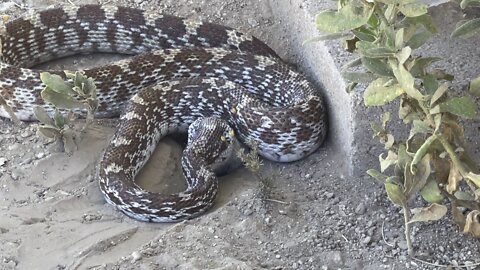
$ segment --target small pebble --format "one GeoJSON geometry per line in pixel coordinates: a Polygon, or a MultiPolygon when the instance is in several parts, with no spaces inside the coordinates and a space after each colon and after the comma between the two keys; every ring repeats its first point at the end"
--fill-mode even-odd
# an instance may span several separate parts
{"type": "Polygon", "coordinates": [[[355,213],[359,215],[361,215],[365,213],[366,209],[365,205],[363,204],[365,203],[360,203],[355,209],[355,213]]]}
{"type": "Polygon", "coordinates": [[[370,243],[371,241],[371,237],[370,236],[366,236],[362,241],[362,243],[366,245],[370,243]]]}
{"type": "Polygon", "coordinates": [[[137,251],[133,251],[135,252],[132,252],[131,257],[132,255],[132,261],[131,261],[132,263],[137,261],[141,259],[142,256],[140,255],[142,254],[137,251]]]}

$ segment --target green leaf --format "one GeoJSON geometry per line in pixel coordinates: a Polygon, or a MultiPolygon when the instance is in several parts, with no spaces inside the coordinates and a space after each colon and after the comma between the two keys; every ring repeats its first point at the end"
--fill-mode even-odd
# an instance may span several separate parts
{"type": "Polygon", "coordinates": [[[344,65],[343,65],[341,69],[342,71],[342,72],[352,67],[355,67],[361,65],[361,63],[362,63],[360,58],[357,58],[348,62],[344,65]]]}
{"type": "Polygon", "coordinates": [[[412,218],[411,219],[408,223],[421,222],[431,221],[435,221],[440,219],[445,216],[447,212],[447,208],[445,205],[441,205],[436,203],[434,203],[425,208],[415,208],[411,210],[413,214],[412,218]]]}
{"type": "Polygon", "coordinates": [[[480,33],[480,18],[476,18],[478,19],[474,19],[461,22],[457,25],[456,29],[452,32],[451,37],[454,38],[460,37],[465,38],[469,38],[479,33],[480,33]]]}
{"type": "Polygon", "coordinates": [[[435,69],[430,73],[438,80],[445,80],[452,81],[454,78],[454,76],[445,72],[445,70],[439,69],[435,69]]]}
{"type": "Polygon", "coordinates": [[[324,11],[319,13],[316,17],[316,24],[318,29],[322,31],[335,33],[340,32],[351,30],[359,27],[366,24],[374,10],[373,7],[367,8],[365,5],[363,8],[355,7],[350,3],[347,3],[337,11],[324,11]]]}
{"type": "Polygon", "coordinates": [[[396,57],[399,62],[399,64],[403,65],[408,58],[410,57],[411,53],[411,48],[407,46],[408,47],[404,47],[400,52],[396,53],[396,57]]]}
{"type": "Polygon", "coordinates": [[[413,49],[416,49],[420,47],[428,41],[433,35],[431,32],[427,31],[423,31],[413,35],[405,44],[413,49]]]}
{"type": "Polygon", "coordinates": [[[51,119],[49,115],[43,107],[36,105],[33,108],[33,112],[35,116],[41,123],[52,126],[55,126],[53,119],[51,119]]]}
{"type": "Polygon", "coordinates": [[[427,6],[423,4],[413,3],[409,3],[411,4],[399,5],[398,8],[406,17],[417,17],[423,15],[427,13],[427,6]]]}
{"type": "Polygon", "coordinates": [[[310,43],[321,41],[329,40],[333,40],[341,38],[349,37],[353,36],[349,33],[334,33],[330,34],[327,34],[316,37],[311,38],[306,40],[302,43],[302,47],[303,46],[310,43]]]}
{"type": "Polygon", "coordinates": [[[387,176],[381,173],[374,169],[369,169],[368,171],[367,169],[367,174],[379,181],[383,183],[385,183],[387,176]]]}
{"type": "Polygon", "coordinates": [[[84,104],[71,96],[64,94],[59,93],[55,91],[48,87],[41,92],[41,94],[42,98],[47,102],[51,103],[57,107],[60,108],[70,109],[77,108],[84,108],[84,104]]]}
{"type": "Polygon", "coordinates": [[[410,133],[410,136],[412,136],[416,134],[423,134],[432,133],[433,131],[429,124],[424,121],[420,120],[413,120],[413,126],[410,133]]]}
{"type": "Polygon", "coordinates": [[[398,157],[397,166],[402,169],[403,172],[405,167],[406,168],[408,163],[410,163],[412,159],[410,155],[407,153],[406,148],[404,144],[400,144],[398,150],[398,157]]]}
{"type": "Polygon", "coordinates": [[[469,92],[478,97],[480,97],[480,77],[477,77],[470,82],[469,87],[469,92]]]}
{"type": "Polygon", "coordinates": [[[408,17],[403,20],[401,24],[401,26],[405,26],[407,27],[411,25],[415,25],[420,24],[424,26],[428,31],[434,34],[438,32],[431,16],[427,14],[425,14],[417,17],[408,17]]]}
{"type": "Polygon", "coordinates": [[[419,101],[423,101],[427,99],[427,97],[423,95],[422,94],[421,92],[416,89],[414,85],[415,81],[413,76],[406,70],[404,66],[400,64],[395,61],[389,61],[390,67],[391,67],[393,72],[399,83],[403,89],[403,91],[413,98],[419,101]]]}
{"type": "Polygon", "coordinates": [[[400,95],[404,93],[402,88],[398,84],[387,86],[385,84],[391,80],[388,78],[383,77],[377,79],[371,83],[367,88],[364,93],[364,102],[366,106],[380,106],[388,103],[396,98],[400,95]]]}
{"type": "Polygon", "coordinates": [[[430,101],[430,106],[434,106],[432,105],[437,101],[445,94],[448,89],[448,85],[445,83],[441,85],[440,85],[433,95],[430,101]]]}
{"type": "Polygon", "coordinates": [[[38,126],[38,132],[47,138],[55,139],[60,137],[61,135],[61,134],[58,128],[50,126],[38,126]]]}
{"type": "Polygon", "coordinates": [[[387,111],[388,112],[383,113],[381,117],[382,127],[385,128],[386,128],[386,126],[391,117],[391,113],[387,111]]]}
{"type": "Polygon", "coordinates": [[[353,89],[359,84],[355,82],[352,82],[346,85],[348,86],[345,87],[345,91],[348,93],[350,93],[354,90],[353,89]]]}
{"type": "Polygon", "coordinates": [[[360,40],[366,41],[369,42],[374,42],[376,39],[375,33],[374,32],[369,30],[362,26],[356,29],[351,30],[354,35],[360,40]]]}
{"type": "Polygon", "coordinates": [[[443,200],[443,196],[435,180],[429,180],[425,186],[421,189],[420,194],[424,200],[425,200],[430,203],[438,203],[442,201],[443,200]]]}
{"type": "Polygon", "coordinates": [[[479,189],[480,187],[480,176],[479,174],[475,174],[475,173],[470,172],[464,176],[466,178],[473,182],[479,189]]]}
{"type": "Polygon", "coordinates": [[[74,87],[69,83],[65,82],[63,78],[60,76],[55,74],[51,74],[47,72],[41,72],[40,74],[40,78],[43,83],[49,88],[53,90],[58,93],[65,94],[74,94],[74,91],[72,91],[72,87],[74,87]]]}
{"type": "Polygon", "coordinates": [[[464,9],[470,5],[472,6],[476,6],[480,5],[480,0],[463,0],[460,2],[460,6],[463,10],[464,9]]]}
{"type": "Polygon", "coordinates": [[[381,172],[383,172],[387,169],[392,165],[396,163],[398,158],[394,151],[388,151],[387,157],[384,160],[383,157],[383,153],[379,155],[380,166],[381,168],[381,172]]]}
{"type": "Polygon", "coordinates": [[[385,62],[380,59],[371,58],[365,57],[361,57],[361,62],[367,69],[373,73],[383,76],[387,76],[389,77],[393,76],[393,73],[390,68],[385,62]]]}
{"type": "Polygon", "coordinates": [[[423,143],[416,152],[412,161],[410,169],[413,175],[414,174],[415,174],[417,170],[417,165],[424,157],[428,152],[429,149],[433,142],[437,139],[437,135],[433,134],[435,135],[432,135],[423,142],[423,143]]]}
{"type": "MultiPolygon", "coordinates": [[[[427,67],[431,64],[433,63],[441,60],[441,58],[437,57],[419,57],[414,60],[410,69],[410,72],[414,77],[427,76],[427,67]]],[[[432,92],[436,90],[439,86],[435,86],[432,92]]],[[[436,81],[436,79],[432,76],[430,77],[436,81]]]]}
{"type": "Polygon", "coordinates": [[[364,55],[365,57],[374,58],[382,58],[395,56],[395,52],[392,50],[386,47],[374,47],[376,48],[371,48],[364,51],[364,55]]]}
{"type": "Polygon", "coordinates": [[[405,29],[403,28],[402,28],[398,30],[395,37],[395,49],[398,50],[403,47],[404,41],[404,33],[405,29]]]}
{"type": "MultiPolygon", "coordinates": [[[[430,159],[430,155],[428,154],[423,157],[421,161],[416,167],[417,169],[414,175],[412,175],[412,181],[410,182],[405,181],[405,195],[407,198],[407,200],[411,198],[417,194],[417,192],[425,186],[429,177],[431,173],[430,159]]],[[[407,175],[408,167],[405,167],[405,175],[407,175]]]]}
{"type": "Polygon", "coordinates": [[[465,96],[463,97],[456,97],[452,98],[445,102],[439,104],[434,107],[429,111],[433,114],[444,112],[452,113],[453,114],[467,118],[473,118],[476,114],[476,105],[470,97],[465,96]]]}
{"type": "Polygon", "coordinates": [[[360,83],[365,83],[363,84],[369,83],[377,78],[377,76],[376,75],[372,73],[358,72],[342,72],[341,74],[344,79],[350,81],[360,83]]]}
{"type": "Polygon", "coordinates": [[[54,116],[55,124],[58,128],[63,129],[65,124],[65,120],[64,117],[61,112],[57,109],[56,108],[54,116]]]}
{"type": "Polygon", "coordinates": [[[375,48],[376,48],[376,45],[374,43],[365,41],[358,41],[356,44],[357,49],[361,51],[362,52],[364,52],[370,49],[375,48]]]}
{"type": "Polygon", "coordinates": [[[388,182],[385,183],[385,187],[387,194],[387,195],[391,201],[395,204],[402,206],[404,206],[406,202],[406,199],[404,194],[403,193],[402,188],[398,185],[394,183],[388,182]]]}

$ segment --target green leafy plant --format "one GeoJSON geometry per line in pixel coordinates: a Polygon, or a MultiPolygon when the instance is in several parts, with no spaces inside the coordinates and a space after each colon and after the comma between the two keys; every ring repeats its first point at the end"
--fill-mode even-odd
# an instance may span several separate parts
{"type": "Polygon", "coordinates": [[[71,72],[65,71],[67,82],[61,76],[44,72],[40,73],[40,78],[46,86],[44,90],[41,93],[42,98],[46,101],[54,105],[55,107],[63,109],[87,109],[87,121],[91,121],[94,117],[94,114],[98,106],[97,93],[96,86],[94,80],[85,76],[83,72],[77,71],[73,73],[71,72]]]}
{"type": "MultiPolygon", "coordinates": [[[[331,33],[313,39],[318,40],[344,38],[346,50],[356,53],[358,57],[345,65],[342,69],[342,75],[350,82],[347,87],[347,91],[351,91],[359,84],[368,84],[363,96],[365,106],[383,106],[395,100],[399,100],[398,117],[411,129],[407,139],[403,141],[393,136],[388,130],[391,112],[383,114],[380,123],[372,123],[373,135],[383,143],[388,155],[379,155],[380,171],[371,168],[367,173],[384,184],[389,199],[395,204],[403,208],[405,231],[409,255],[414,254],[410,233],[412,223],[416,222],[438,220],[446,214],[448,209],[444,202],[446,197],[450,202],[453,220],[464,232],[480,237],[480,178],[478,167],[468,156],[465,150],[463,128],[459,118],[473,118],[476,113],[476,107],[470,95],[450,97],[447,94],[453,76],[442,70],[430,66],[441,59],[437,57],[424,57],[415,53],[415,49],[420,47],[437,32],[432,19],[427,13],[427,6],[411,0],[373,0],[369,1],[339,0],[337,10],[323,11],[316,16],[316,24],[319,30],[331,33]],[[411,209],[411,201],[419,195],[430,205],[424,208],[411,209]]],[[[479,27],[466,27],[466,22],[458,26],[456,36],[466,36],[479,27]]],[[[480,79],[476,79],[470,85],[470,92],[478,95],[480,79]]],[[[472,3],[480,0],[465,0],[472,3]]]]}
{"type": "Polygon", "coordinates": [[[97,94],[95,83],[92,78],[87,78],[82,72],[78,71],[73,73],[65,71],[67,82],[61,76],[44,72],[40,74],[40,78],[46,86],[44,90],[42,90],[41,95],[45,102],[51,103],[55,109],[54,117],[50,117],[48,113],[43,107],[36,106],[32,109],[35,116],[40,122],[37,126],[39,133],[48,138],[54,139],[63,143],[64,148],[67,153],[72,153],[76,148],[74,141],[74,133],[72,129],[71,123],[74,118],[73,110],[78,109],[83,109],[87,111],[86,123],[84,129],[93,120],[95,112],[98,106],[97,94]],[[70,111],[66,117],[59,109],[69,109],[70,111]]]}

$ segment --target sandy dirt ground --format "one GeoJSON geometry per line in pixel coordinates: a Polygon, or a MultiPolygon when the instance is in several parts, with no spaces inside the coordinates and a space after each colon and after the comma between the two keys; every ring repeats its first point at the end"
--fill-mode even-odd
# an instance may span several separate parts
{"type": "MultiPolygon", "coordinates": [[[[402,214],[386,199],[382,187],[369,178],[352,178],[344,175],[342,161],[327,144],[312,155],[301,161],[289,164],[278,164],[265,162],[264,173],[273,175],[273,187],[265,200],[260,199],[259,183],[253,175],[243,168],[221,178],[219,196],[213,209],[196,219],[174,224],[151,224],[134,221],[104,202],[95,177],[96,165],[103,150],[114,132],[115,120],[100,121],[89,128],[78,141],[78,150],[70,157],[58,152],[55,144],[36,135],[36,129],[30,124],[14,125],[8,120],[0,118],[0,269],[435,269],[439,268],[410,259],[406,254],[406,244],[403,237],[402,214]]],[[[40,0],[12,1],[4,0],[0,4],[0,13],[16,16],[32,9],[44,8],[56,4],[101,3],[118,4],[161,10],[166,13],[212,21],[231,26],[250,32],[269,43],[288,62],[295,63],[295,54],[289,50],[288,25],[275,15],[276,0],[149,1],[145,0],[123,1],[62,1],[40,0]]],[[[446,218],[439,222],[422,224],[414,227],[413,233],[417,251],[433,264],[472,264],[480,262],[478,240],[457,233],[458,229],[446,218]]],[[[140,176],[140,182],[145,188],[160,192],[180,191],[184,186],[179,166],[179,158],[182,147],[176,140],[168,139],[162,141],[155,154],[140,176]]],[[[99,63],[98,57],[83,57],[64,60],[50,65],[60,68],[67,66],[81,67],[99,63]]],[[[101,63],[113,58],[102,57],[101,63]]]]}

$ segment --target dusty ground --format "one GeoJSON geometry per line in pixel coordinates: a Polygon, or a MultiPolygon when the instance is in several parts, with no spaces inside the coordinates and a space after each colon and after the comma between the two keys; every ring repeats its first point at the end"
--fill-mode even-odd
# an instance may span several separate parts
{"type": "MultiPolygon", "coordinates": [[[[114,129],[115,121],[103,121],[90,128],[78,142],[79,150],[70,157],[56,151],[55,145],[35,135],[35,128],[27,123],[16,127],[8,120],[0,119],[0,269],[407,269],[434,269],[439,268],[412,260],[406,255],[402,219],[398,209],[390,204],[381,188],[369,178],[352,178],[344,176],[342,163],[328,143],[314,154],[299,162],[288,164],[265,163],[264,173],[274,175],[273,188],[269,195],[270,200],[260,201],[257,180],[245,169],[238,170],[221,179],[219,196],[214,208],[200,218],[177,224],[150,224],[137,222],[116,211],[103,200],[95,178],[95,166],[114,129]]],[[[133,0],[130,5],[163,10],[167,13],[213,21],[251,32],[265,41],[290,62],[295,62],[294,55],[289,49],[289,39],[281,18],[275,18],[271,6],[278,2],[263,0],[159,1],[133,0]]],[[[457,228],[445,219],[439,222],[415,226],[414,237],[416,248],[429,261],[436,264],[471,264],[480,262],[478,240],[457,233],[457,228]]],[[[169,138],[163,142],[141,176],[142,186],[159,191],[177,191],[183,188],[179,168],[180,145],[169,138]]],[[[18,15],[30,9],[56,4],[70,4],[66,1],[5,1],[0,4],[0,13],[18,15]]],[[[59,67],[92,64],[92,57],[55,63],[59,67]]],[[[124,4],[128,1],[106,1],[112,4],[124,4]]]]}

